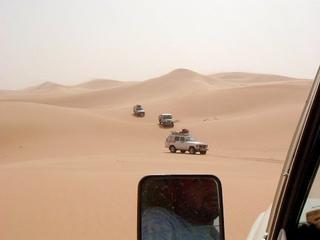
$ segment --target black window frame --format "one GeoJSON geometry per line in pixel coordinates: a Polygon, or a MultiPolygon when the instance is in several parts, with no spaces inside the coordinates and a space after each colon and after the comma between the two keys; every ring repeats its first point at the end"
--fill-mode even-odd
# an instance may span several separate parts
{"type": "Polygon", "coordinates": [[[308,103],[312,100],[308,115],[306,116],[305,125],[301,134],[300,140],[293,157],[293,163],[287,172],[283,171],[281,178],[284,178],[286,183],[284,188],[280,194],[283,196],[281,203],[277,206],[274,206],[276,213],[275,219],[271,219],[271,228],[268,235],[268,240],[276,240],[281,229],[285,230],[288,240],[294,239],[301,214],[318,170],[320,163],[320,89],[319,85],[320,77],[320,69],[319,67],[313,86],[306,104],[305,112],[308,108],[308,103]],[[315,91],[313,100],[310,98],[314,91],[315,91]]]}

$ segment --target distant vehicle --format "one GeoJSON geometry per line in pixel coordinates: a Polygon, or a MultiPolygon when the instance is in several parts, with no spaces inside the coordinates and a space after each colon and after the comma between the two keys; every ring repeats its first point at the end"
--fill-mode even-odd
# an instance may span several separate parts
{"type": "Polygon", "coordinates": [[[167,127],[174,127],[174,120],[172,114],[168,113],[164,113],[160,115],[159,116],[158,118],[160,126],[167,127]]]}
{"type": "Polygon", "coordinates": [[[202,142],[197,141],[195,138],[190,135],[189,130],[185,129],[182,129],[182,131],[178,132],[173,131],[166,139],[165,146],[167,148],[169,148],[170,152],[174,153],[178,150],[182,151],[180,152],[184,154],[187,150],[190,154],[195,154],[198,152],[201,154],[206,154],[208,150],[208,145],[202,142]]]}
{"type": "Polygon", "coordinates": [[[144,117],[145,115],[145,111],[141,105],[138,104],[133,107],[133,112],[135,116],[140,117],[144,117]]]}

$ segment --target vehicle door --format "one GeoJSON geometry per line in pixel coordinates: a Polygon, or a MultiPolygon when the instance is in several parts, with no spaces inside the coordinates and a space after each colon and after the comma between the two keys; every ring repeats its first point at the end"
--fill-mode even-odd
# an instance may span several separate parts
{"type": "Polygon", "coordinates": [[[183,136],[181,136],[179,140],[179,149],[182,150],[188,150],[188,145],[186,141],[186,138],[183,136]]]}
{"type": "Polygon", "coordinates": [[[319,86],[320,78],[320,67],[318,72],[308,99],[303,113],[290,148],[287,157],[282,173],[272,209],[265,239],[272,240],[278,239],[279,240],[297,240],[304,239],[309,240],[320,239],[320,172],[319,168],[320,160],[320,90],[319,86]]]}
{"type": "MultiPolygon", "coordinates": [[[[299,190],[299,193],[295,192],[287,196],[296,199],[291,203],[287,200],[288,209],[292,204],[292,209],[290,209],[283,214],[283,224],[278,234],[278,240],[316,240],[320,239],[320,174],[319,165],[316,165],[314,171],[315,169],[315,177],[313,173],[308,176],[308,181],[310,186],[305,186],[303,190],[299,190]]],[[[307,180],[304,184],[301,178],[301,186],[307,183],[307,180]]],[[[276,239],[271,237],[268,239],[276,239]]]]}

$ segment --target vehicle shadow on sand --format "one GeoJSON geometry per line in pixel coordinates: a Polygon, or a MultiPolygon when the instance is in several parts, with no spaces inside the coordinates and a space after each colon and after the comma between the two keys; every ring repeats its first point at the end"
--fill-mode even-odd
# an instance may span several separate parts
{"type": "Polygon", "coordinates": [[[174,126],[166,126],[159,123],[158,122],[158,127],[162,129],[174,129],[174,126]]]}
{"type": "Polygon", "coordinates": [[[169,155],[169,154],[173,155],[177,154],[178,155],[195,156],[205,156],[208,154],[202,154],[198,153],[192,154],[187,151],[184,153],[183,153],[179,151],[178,151],[174,153],[173,153],[169,151],[164,151],[166,152],[162,152],[169,155]]]}

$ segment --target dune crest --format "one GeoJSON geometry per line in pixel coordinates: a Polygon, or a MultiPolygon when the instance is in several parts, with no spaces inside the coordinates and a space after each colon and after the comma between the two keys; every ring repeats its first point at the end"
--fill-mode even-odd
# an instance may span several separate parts
{"type": "Polygon", "coordinates": [[[27,88],[23,90],[32,91],[54,91],[64,89],[68,87],[61,84],[56,83],[48,81],[46,82],[42,83],[38,85],[28,88],[27,88]]]}
{"type": "Polygon", "coordinates": [[[120,86],[126,83],[127,82],[115,80],[103,79],[93,79],[95,80],[91,80],[87,82],[85,82],[74,86],[77,87],[92,89],[99,89],[115,87],[120,86]]]}

